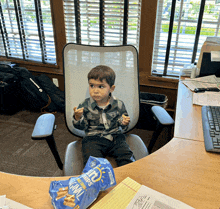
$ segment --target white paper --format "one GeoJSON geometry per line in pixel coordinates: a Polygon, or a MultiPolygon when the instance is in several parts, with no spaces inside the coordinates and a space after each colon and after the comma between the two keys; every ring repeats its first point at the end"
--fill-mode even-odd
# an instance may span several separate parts
{"type": "Polygon", "coordinates": [[[127,209],[193,209],[192,207],[182,202],[168,196],[142,185],[140,189],[139,189],[137,193],[129,204],[126,208],[127,209]]]}
{"type": "Polygon", "coordinates": [[[195,88],[210,88],[215,87],[213,88],[218,88],[219,84],[219,79],[214,75],[209,75],[211,76],[207,76],[191,79],[186,79],[183,81],[182,82],[192,91],[194,91],[195,88]]]}
{"type": "Polygon", "coordinates": [[[207,83],[216,83],[217,81],[217,77],[214,75],[208,75],[210,76],[206,76],[190,79],[186,79],[188,80],[200,82],[207,83]]]}
{"type": "Polygon", "coordinates": [[[209,106],[220,106],[220,92],[204,92],[200,93],[193,93],[193,104],[204,106],[206,105],[209,106]]]}
{"type": "Polygon", "coordinates": [[[220,51],[211,51],[211,61],[214,62],[219,62],[220,60],[220,51]]]}
{"type": "MultiPolygon", "coordinates": [[[[218,77],[216,78],[218,85],[220,84],[220,77],[218,77]]],[[[220,87],[220,86],[219,86],[219,87],[220,87]]]]}
{"type": "Polygon", "coordinates": [[[33,209],[31,208],[26,206],[15,201],[11,200],[7,198],[6,199],[6,195],[2,195],[1,197],[0,195],[0,209],[33,209]]]}

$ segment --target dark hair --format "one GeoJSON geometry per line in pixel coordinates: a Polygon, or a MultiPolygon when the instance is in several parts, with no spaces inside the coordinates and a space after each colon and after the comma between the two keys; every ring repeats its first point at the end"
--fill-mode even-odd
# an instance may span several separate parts
{"type": "Polygon", "coordinates": [[[88,74],[88,82],[91,79],[95,79],[95,80],[99,79],[101,82],[104,78],[105,79],[107,83],[108,83],[111,88],[112,84],[113,86],[115,82],[115,77],[116,77],[115,73],[110,67],[103,65],[99,65],[97,66],[92,69],[91,70],[88,74]]]}

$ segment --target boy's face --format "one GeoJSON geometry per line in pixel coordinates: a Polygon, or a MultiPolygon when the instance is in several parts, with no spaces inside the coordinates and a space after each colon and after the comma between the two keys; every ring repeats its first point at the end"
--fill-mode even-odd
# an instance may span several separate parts
{"type": "Polygon", "coordinates": [[[107,83],[105,79],[104,79],[101,81],[97,79],[98,80],[92,79],[90,79],[89,82],[89,92],[91,97],[95,100],[97,104],[101,106],[102,105],[107,105],[108,100],[109,98],[109,94],[113,92],[115,87],[114,85],[110,87],[108,83],[107,83]]]}

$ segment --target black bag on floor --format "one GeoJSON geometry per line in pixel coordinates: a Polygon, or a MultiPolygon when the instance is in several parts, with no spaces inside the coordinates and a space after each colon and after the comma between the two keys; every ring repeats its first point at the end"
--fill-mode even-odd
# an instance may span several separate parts
{"type": "Polygon", "coordinates": [[[18,77],[19,76],[19,72],[17,71],[13,68],[8,65],[4,64],[0,64],[0,72],[13,74],[14,76],[18,77]]]}
{"type": "Polygon", "coordinates": [[[56,111],[63,112],[65,111],[65,99],[64,92],[59,89],[50,79],[49,77],[43,74],[40,74],[42,75],[36,77],[36,79],[45,92],[50,96],[51,100],[56,107],[56,111]]]}
{"type": "Polygon", "coordinates": [[[20,95],[21,100],[25,106],[26,109],[39,112],[39,111],[44,112],[52,112],[56,111],[56,107],[54,103],[52,102],[50,97],[44,90],[38,82],[34,75],[33,75],[25,68],[20,67],[16,67],[14,68],[13,68],[18,76],[20,83],[20,95]]]}
{"type": "Polygon", "coordinates": [[[13,91],[15,91],[17,96],[23,105],[24,108],[31,111],[42,112],[49,112],[64,111],[64,92],[60,91],[52,82],[47,76],[43,75],[39,77],[39,79],[35,76],[29,71],[25,68],[21,67],[16,67],[12,68],[8,65],[2,64],[0,64],[0,73],[9,73],[15,76],[13,77],[17,79],[19,86],[13,91]],[[52,94],[53,102],[50,96],[52,94]],[[48,82],[48,84],[46,83],[44,82],[48,82]]]}
{"type": "Polygon", "coordinates": [[[10,73],[7,73],[0,71],[0,113],[3,114],[13,114],[22,109],[23,107],[17,94],[17,89],[21,88],[20,87],[18,77],[10,73]]]}

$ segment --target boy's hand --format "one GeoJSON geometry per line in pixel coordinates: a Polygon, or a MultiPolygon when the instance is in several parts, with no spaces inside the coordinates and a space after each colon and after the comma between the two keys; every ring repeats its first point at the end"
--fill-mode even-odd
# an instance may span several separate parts
{"type": "Polygon", "coordinates": [[[81,116],[82,118],[84,107],[82,108],[77,109],[77,107],[74,107],[73,110],[74,110],[74,114],[75,120],[78,120],[76,121],[80,120],[81,116]]]}
{"type": "Polygon", "coordinates": [[[124,113],[122,116],[123,120],[122,121],[122,125],[128,125],[130,121],[130,117],[129,116],[125,116],[124,113]]]}

